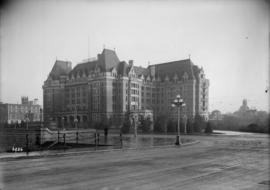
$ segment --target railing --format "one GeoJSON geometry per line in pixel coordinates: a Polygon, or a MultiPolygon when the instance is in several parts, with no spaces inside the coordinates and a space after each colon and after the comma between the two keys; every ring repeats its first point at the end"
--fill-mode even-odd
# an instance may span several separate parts
{"type": "Polygon", "coordinates": [[[88,144],[92,144],[94,143],[94,139],[96,132],[96,130],[87,129],[82,131],[81,129],[80,131],[74,130],[51,130],[47,128],[43,129],[41,129],[41,144],[43,144],[47,142],[54,142],[48,147],[50,148],[54,145],[61,143],[65,143],[63,144],[70,143],[74,143],[78,144],[79,143],[88,144]]]}
{"type": "Polygon", "coordinates": [[[113,135],[107,138],[107,134],[105,134],[103,130],[87,129],[83,129],[75,130],[77,129],[67,130],[52,130],[48,128],[34,128],[30,129],[18,128],[2,128],[0,131],[0,152],[25,152],[28,154],[29,151],[39,151],[46,150],[68,148],[75,147],[87,147],[110,146],[114,146],[118,147],[123,145],[122,135],[118,136],[113,130],[112,133],[113,135]]]}

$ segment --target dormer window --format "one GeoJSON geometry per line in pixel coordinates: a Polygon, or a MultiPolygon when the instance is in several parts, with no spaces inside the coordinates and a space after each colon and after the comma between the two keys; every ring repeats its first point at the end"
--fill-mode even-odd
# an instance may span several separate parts
{"type": "Polygon", "coordinates": [[[85,72],[83,71],[82,77],[85,78],[86,76],[85,72]]]}
{"type": "Polygon", "coordinates": [[[148,74],[146,81],[151,81],[151,79],[149,75],[148,74]]]}
{"type": "Polygon", "coordinates": [[[183,76],[183,80],[186,81],[188,79],[188,75],[186,71],[183,76]]]}
{"type": "Polygon", "coordinates": [[[114,67],[111,73],[112,76],[116,77],[117,76],[117,72],[115,68],[114,67]]]}
{"type": "Polygon", "coordinates": [[[95,68],[95,73],[99,73],[100,72],[100,68],[98,67],[95,68]]]}
{"type": "Polygon", "coordinates": [[[176,82],[178,81],[178,77],[177,74],[175,74],[173,79],[175,83],[176,82]]]}
{"type": "Polygon", "coordinates": [[[203,79],[204,78],[204,74],[201,74],[201,78],[203,79]]]}
{"type": "Polygon", "coordinates": [[[132,67],[129,72],[129,76],[132,77],[136,78],[134,77],[136,77],[136,73],[134,71],[133,67],[132,67]]]}
{"type": "Polygon", "coordinates": [[[76,74],[76,78],[80,78],[80,74],[77,72],[76,74]]]}

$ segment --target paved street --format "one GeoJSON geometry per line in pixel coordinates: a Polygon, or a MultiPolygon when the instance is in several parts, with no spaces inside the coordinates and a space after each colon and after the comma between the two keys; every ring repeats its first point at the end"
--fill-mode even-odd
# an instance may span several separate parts
{"type": "Polygon", "coordinates": [[[185,138],[192,138],[200,141],[200,143],[179,148],[178,147],[154,148],[135,150],[119,150],[78,154],[74,154],[62,156],[55,156],[36,158],[4,160],[0,161],[1,172],[0,176],[2,179],[0,185],[0,189],[25,189],[29,190],[44,189],[53,189],[57,190],[64,189],[98,189],[107,190],[144,189],[148,190],[165,189],[214,189],[224,190],[237,189],[253,190],[256,189],[269,189],[269,154],[269,136],[254,134],[255,135],[209,136],[185,136],[185,138]]]}

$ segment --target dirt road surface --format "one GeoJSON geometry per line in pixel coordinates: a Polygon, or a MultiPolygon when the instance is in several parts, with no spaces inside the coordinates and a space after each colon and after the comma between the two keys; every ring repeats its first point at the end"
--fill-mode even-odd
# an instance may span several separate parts
{"type": "Polygon", "coordinates": [[[131,150],[119,150],[66,155],[23,159],[0,160],[0,189],[24,189],[28,190],[47,189],[60,190],[73,189],[78,190],[82,189],[121,190],[131,189],[146,190],[166,189],[217,190],[228,190],[232,189],[243,190],[269,189],[269,135],[260,135],[252,134],[250,135],[236,135],[226,136],[222,135],[206,136],[185,136],[185,138],[192,138],[200,141],[200,143],[190,146],[178,147],[173,146],[169,147],[131,150]]]}

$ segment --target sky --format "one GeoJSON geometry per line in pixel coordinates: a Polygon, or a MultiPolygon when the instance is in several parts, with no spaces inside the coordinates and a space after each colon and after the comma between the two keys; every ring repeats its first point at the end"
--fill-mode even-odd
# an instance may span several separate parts
{"type": "Polygon", "coordinates": [[[206,1],[194,0],[168,0],[164,1],[158,0],[144,1],[140,0],[100,1],[80,0],[76,1],[50,0],[46,1],[36,0],[20,0],[7,4],[1,8],[0,27],[0,101],[7,103],[20,103],[20,96],[27,96],[31,99],[38,98],[41,105],[43,103],[42,86],[53,66],[56,59],[72,61],[73,67],[78,63],[89,57],[94,57],[102,51],[103,47],[115,50],[120,60],[127,61],[133,59],[135,65],[146,67],[150,64],[156,64],[171,61],[186,59],[190,56],[193,63],[203,68],[206,76],[210,80],[209,97],[209,112],[217,109],[224,113],[238,110],[244,98],[247,99],[249,107],[253,107],[259,110],[269,111],[269,93],[264,92],[269,88],[269,4],[263,0],[228,0],[206,1]]]}

